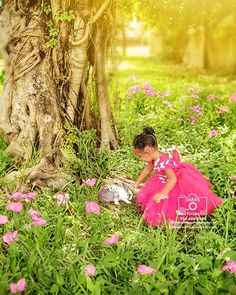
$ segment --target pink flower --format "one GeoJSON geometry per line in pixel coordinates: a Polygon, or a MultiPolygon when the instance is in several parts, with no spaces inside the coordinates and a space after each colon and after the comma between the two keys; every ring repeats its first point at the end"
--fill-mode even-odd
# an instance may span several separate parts
{"type": "Polygon", "coordinates": [[[231,175],[229,178],[232,180],[236,180],[236,175],[231,175]]]}
{"type": "Polygon", "coordinates": [[[197,123],[198,121],[198,119],[194,116],[190,115],[192,116],[188,116],[188,117],[191,121],[191,123],[189,124],[193,125],[197,123]]]}
{"type": "Polygon", "coordinates": [[[220,97],[214,94],[209,94],[207,97],[207,101],[212,101],[219,98],[220,97]]]}
{"type": "Polygon", "coordinates": [[[109,238],[105,240],[104,241],[103,243],[108,245],[109,244],[117,244],[118,243],[120,238],[119,234],[115,234],[109,238]]]}
{"type": "Polygon", "coordinates": [[[0,225],[5,224],[7,221],[8,223],[8,217],[4,215],[0,214],[0,225]]]}
{"type": "Polygon", "coordinates": [[[95,214],[99,214],[100,212],[100,206],[95,202],[87,202],[86,200],[85,205],[85,209],[86,213],[95,214]]]}
{"type": "Polygon", "coordinates": [[[58,192],[57,197],[56,195],[57,200],[57,204],[59,205],[63,205],[67,204],[69,200],[69,196],[68,193],[64,192],[58,192]]]}
{"type": "Polygon", "coordinates": [[[226,113],[229,112],[229,108],[226,106],[222,106],[218,107],[217,113],[218,112],[220,114],[226,113]]]}
{"type": "Polygon", "coordinates": [[[149,82],[145,82],[143,85],[145,91],[145,95],[148,96],[155,96],[157,94],[151,86],[149,82]]]}
{"type": "Polygon", "coordinates": [[[203,90],[192,86],[193,87],[189,87],[188,90],[189,93],[196,94],[203,92],[203,90]]]}
{"type": "Polygon", "coordinates": [[[145,84],[144,82],[142,86],[144,87],[145,90],[153,89],[152,88],[149,82],[145,82],[145,84]]]}
{"type": "Polygon", "coordinates": [[[42,226],[46,224],[47,222],[47,220],[43,219],[45,218],[39,217],[34,216],[33,218],[32,216],[32,225],[37,226],[42,226]]]}
{"type": "Polygon", "coordinates": [[[218,136],[218,134],[217,130],[210,130],[209,133],[210,136],[214,137],[218,136]]]}
{"type": "Polygon", "coordinates": [[[231,97],[232,102],[233,101],[236,101],[236,92],[234,92],[231,97]]]}
{"type": "Polygon", "coordinates": [[[145,95],[148,96],[155,96],[156,94],[156,92],[152,89],[147,89],[149,90],[145,90],[145,95]]]}
{"type": "Polygon", "coordinates": [[[18,292],[23,292],[25,290],[26,282],[25,278],[20,279],[17,283],[11,283],[9,286],[10,290],[12,294],[16,294],[18,292]]]}
{"type": "Polygon", "coordinates": [[[28,212],[28,215],[30,215],[32,219],[32,225],[37,226],[42,226],[46,224],[47,222],[42,216],[42,214],[40,212],[36,211],[31,208],[30,209],[28,212]]]}
{"type": "Polygon", "coordinates": [[[148,267],[149,266],[143,265],[139,265],[137,269],[138,273],[142,275],[149,274],[147,275],[152,275],[156,273],[156,269],[148,267]]]}
{"type": "Polygon", "coordinates": [[[128,98],[130,98],[135,94],[139,92],[140,92],[140,87],[136,85],[129,87],[129,91],[127,95],[128,98]]]}
{"type": "Polygon", "coordinates": [[[134,94],[140,92],[140,87],[136,85],[132,86],[129,88],[132,94],[134,94]]]}
{"type": "Polygon", "coordinates": [[[31,218],[40,217],[43,215],[38,211],[34,210],[35,209],[30,208],[28,212],[28,214],[31,218]]]}
{"type": "Polygon", "coordinates": [[[203,115],[202,108],[203,107],[197,106],[192,106],[188,108],[197,113],[197,115],[200,115],[198,116],[203,115]]]}
{"type": "Polygon", "coordinates": [[[18,213],[19,211],[20,213],[23,208],[23,203],[19,202],[11,202],[7,205],[6,210],[16,212],[18,213]]]}
{"type": "Polygon", "coordinates": [[[85,275],[88,276],[95,276],[96,272],[96,269],[94,265],[92,264],[88,264],[87,266],[86,264],[85,271],[85,275]]]}
{"type": "Polygon", "coordinates": [[[93,179],[89,179],[85,181],[86,184],[91,187],[95,185],[97,180],[95,179],[97,178],[91,178],[93,179]]]}
{"type": "Polygon", "coordinates": [[[17,237],[18,233],[18,232],[17,230],[12,232],[6,233],[3,237],[3,241],[8,244],[12,244],[14,241],[18,241],[18,235],[17,237]]]}
{"type": "Polygon", "coordinates": [[[27,203],[36,198],[36,194],[32,192],[31,192],[27,194],[22,194],[22,198],[26,203],[27,201],[27,203]]]}
{"type": "Polygon", "coordinates": [[[202,111],[202,108],[199,106],[191,106],[188,108],[196,112],[202,111]]]}
{"type": "Polygon", "coordinates": [[[232,261],[233,260],[228,260],[226,263],[226,265],[221,267],[221,269],[227,271],[231,273],[235,273],[236,271],[236,262],[232,261]]]}
{"type": "Polygon", "coordinates": [[[162,97],[166,97],[170,96],[170,92],[162,92],[164,93],[159,92],[157,93],[156,94],[162,97]]]}
{"type": "Polygon", "coordinates": [[[22,194],[21,192],[17,192],[13,194],[12,197],[14,200],[17,200],[21,198],[22,194]]]}
{"type": "Polygon", "coordinates": [[[193,94],[192,93],[191,98],[196,99],[200,98],[199,97],[197,94],[193,94]]]}

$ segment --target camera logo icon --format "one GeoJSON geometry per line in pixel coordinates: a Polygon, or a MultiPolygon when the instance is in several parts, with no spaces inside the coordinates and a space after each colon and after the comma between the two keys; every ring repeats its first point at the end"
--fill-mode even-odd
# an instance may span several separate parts
{"type": "Polygon", "coordinates": [[[178,199],[178,211],[179,215],[185,217],[183,218],[192,219],[194,220],[197,217],[203,217],[207,215],[207,207],[208,203],[207,202],[207,198],[203,196],[197,196],[196,194],[192,193],[187,196],[185,195],[180,195],[178,199]]]}

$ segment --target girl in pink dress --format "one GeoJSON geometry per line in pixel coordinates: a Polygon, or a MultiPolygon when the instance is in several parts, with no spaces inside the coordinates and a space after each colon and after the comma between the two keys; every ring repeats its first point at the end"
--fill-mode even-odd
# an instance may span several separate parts
{"type": "Polygon", "coordinates": [[[173,224],[183,223],[200,220],[205,220],[207,215],[213,212],[215,208],[222,204],[222,200],[209,189],[211,183],[197,168],[190,164],[181,161],[177,150],[173,150],[171,156],[167,153],[161,153],[157,148],[157,144],[154,130],[149,127],[145,127],[143,132],[134,138],[133,143],[134,154],[147,164],[133,186],[138,189],[142,181],[154,171],[153,175],[148,179],[138,192],[135,203],[141,205],[141,211],[144,212],[144,219],[146,223],[155,227],[163,224],[166,222],[173,224]]]}

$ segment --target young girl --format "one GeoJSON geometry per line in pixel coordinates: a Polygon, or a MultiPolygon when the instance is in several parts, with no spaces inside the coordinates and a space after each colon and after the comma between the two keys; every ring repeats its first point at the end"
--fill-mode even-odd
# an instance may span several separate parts
{"type": "Polygon", "coordinates": [[[167,221],[172,224],[180,222],[186,222],[195,221],[199,218],[204,219],[206,215],[212,213],[215,208],[222,204],[222,200],[209,189],[211,183],[197,168],[190,164],[181,162],[177,150],[172,150],[172,155],[160,152],[157,148],[157,144],[154,131],[151,127],[146,127],[141,134],[137,135],[133,141],[134,154],[141,160],[148,163],[141,173],[134,185],[135,188],[139,188],[140,184],[154,169],[154,174],[150,177],[139,191],[136,198],[136,203],[141,205],[141,211],[144,212],[144,218],[145,222],[155,227],[163,224],[167,221]]]}

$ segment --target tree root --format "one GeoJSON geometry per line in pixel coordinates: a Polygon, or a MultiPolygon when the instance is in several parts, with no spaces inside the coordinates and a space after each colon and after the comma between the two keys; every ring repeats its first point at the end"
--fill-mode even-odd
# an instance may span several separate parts
{"type": "Polygon", "coordinates": [[[18,184],[16,190],[21,192],[28,191],[33,189],[38,191],[43,192],[45,188],[49,188],[51,190],[55,191],[59,191],[64,190],[66,186],[70,183],[75,181],[75,178],[65,172],[63,173],[55,173],[55,166],[49,162],[49,161],[46,157],[41,159],[41,161],[36,165],[26,170],[24,174],[21,177],[21,179],[18,184]]]}

